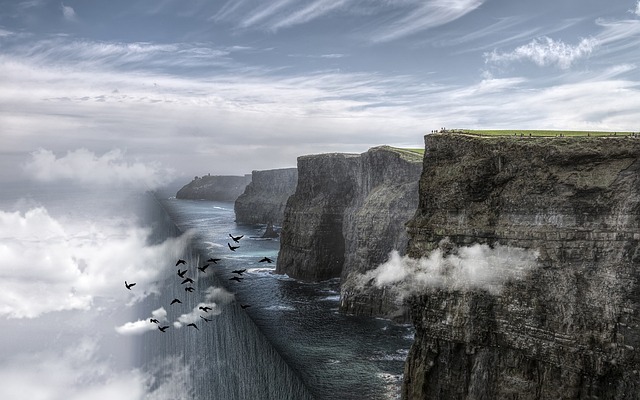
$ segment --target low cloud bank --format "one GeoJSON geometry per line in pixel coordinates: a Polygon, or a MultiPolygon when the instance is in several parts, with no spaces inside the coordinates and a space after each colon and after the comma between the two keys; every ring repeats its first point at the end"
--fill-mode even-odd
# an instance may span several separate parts
{"type": "Polygon", "coordinates": [[[410,296],[423,293],[429,289],[464,290],[485,290],[493,294],[499,294],[506,282],[523,278],[527,272],[537,267],[538,252],[533,250],[497,245],[493,247],[482,244],[444,250],[441,243],[441,247],[433,251],[429,256],[418,259],[402,256],[395,250],[391,252],[388,261],[359,277],[357,284],[361,287],[372,284],[377,287],[391,289],[397,296],[397,300],[401,301],[410,296]]]}
{"type": "Polygon", "coordinates": [[[44,207],[37,207],[24,212],[7,212],[0,210],[0,290],[0,315],[12,318],[33,318],[52,311],[91,309],[95,298],[100,297],[131,304],[153,293],[160,293],[159,283],[173,271],[172,267],[178,255],[183,253],[190,239],[189,233],[150,246],[151,230],[131,225],[110,225],[103,221],[98,228],[90,221],[61,221],[51,216],[44,207]],[[125,288],[124,280],[137,283],[130,291],[125,288]]]}
{"type": "Polygon", "coordinates": [[[142,186],[149,190],[155,189],[166,184],[173,178],[174,171],[161,167],[158,163],[129,162],[125,157],[125,153],[117,148],[100,156],[84,148],[80,148],[66,153],[63,157],[57,157],[51,150],[41,149],[31,153],[31,159],[24,164],[23,168],[27,175],[33,179],[43,182],[67,181],[98,186],[130,186],[137,187],[142,186]]]}

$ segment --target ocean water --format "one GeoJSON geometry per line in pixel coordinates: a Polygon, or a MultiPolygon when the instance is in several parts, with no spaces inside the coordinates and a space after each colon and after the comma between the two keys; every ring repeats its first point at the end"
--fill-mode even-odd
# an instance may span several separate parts
{"type": "Polygon", "coordinates": [[[0,290],[0,399],[38,398],[104,398],[161,400],[258,399],[398,399],[404,360],[414,337],[412,327],[380,319],[349,316],[339,312],[338,280],[309,284],[272,273],[276,265],[257,262],[266,255],[276,261],[279,241],[258,239],[265,227],[235,225],[232,203],[180,200],[167,195],[78,187],[21,182],[5,186],[0,195],[0,248],[6,255],[22,249],[30,259],[15,265],[0,259],[0,290]],[[194,278],[194,293],[186,293],[174,265],[178,258],[186,259],[187,276],[194,278]],[[216,304],[215,312],[206,315],[210,322],[199,318],[198,307],[203,302],[216,304]],[[161,324],[169,327],[164,334],[147,320],[162,310],[161,324]],[[244,235],[236,252],[228,250],[229,234],[244,235]],[[222,259],[202,273],[195,267],[202,266],[210,256],[222,259]],[[138,285],[128,292],[123,281],[137,273],[138,285]],[[247,269],[242,282],[229,281],[235,269],[247,269]],[[214,288],[217,294],[231,293],[232,297],[207,298],[214,288]],[[194,314],[197,329],[185,325],[194,314]],[[183,304],[169,305],[173,298],[180,298],[183,304]],[[77,297],[87,302],[69,301],[77,297]],[[43,210],[28,217],[35,210],[43,210]]]}
{"type": "MultiPolygon", "coordinates": [[[[194,244],[196,252],[201,255],[197,262],[201,264],[210,257],[223,259],[216,265],[211,265],[209,279],[235,293],[236,299],[232,313],[248,317],[315,399],[394,399],[399,397],[404,361],[413,339],[413,330],[410,325],[398,324],[384,319],[350,316],[339,312],[339,283],[337,279],[316,283],[305,283],[274,273],[279,247],[279,239],[259,239],[265,226],[237,225],[234,221],[233,203],[205,201],[181,200],[170,197],[161,199],[161,203],[177,226],[184,231],[191,230],[195,232],[194,244]],[[235,244],[228,235],[243,236],[235,253],[229,250],[226,243],[235,244]],[[246,269],[241,282],[229,281],[234,275],[231,270],[246,269]],[[259,262],[264,256],[275,260],[273,264],[259,262]],[[238,304],[250,305],[241,310],[238,304]]],[[[203,395],[209,389],[202,387],[203,395]]]]}

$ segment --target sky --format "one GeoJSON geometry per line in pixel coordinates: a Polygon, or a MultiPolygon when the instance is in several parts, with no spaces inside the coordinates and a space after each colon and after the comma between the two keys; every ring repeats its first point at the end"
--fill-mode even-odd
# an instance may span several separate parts
{"type": "Polygon", "coordinates": [[[78,0],[1,0],[0,9],[0,182],[34,176],[45,182],[65,175],[72,179],[93,176],[106,168],[121,171],[106,179],[142,179],[150,188],[172,179],[187,182],[197,175],[242,175],[254,170],[296,166],[297,156],[327,152],[363,152],[377,144],[422,148],[425,134],[439,128],[497,129],[640,130],[639,62],[640,58],[640,3],[636,0],[544,0],[538,1],[488,0],[173,0],[116,0],[105,2],[78,0]]]}

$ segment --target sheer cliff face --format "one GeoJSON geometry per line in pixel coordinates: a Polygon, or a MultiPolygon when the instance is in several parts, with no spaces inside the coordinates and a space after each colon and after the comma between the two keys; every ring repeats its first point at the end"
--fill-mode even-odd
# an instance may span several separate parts
{"type": "Polygon", "coordinates": [[[405,224],[415,212],[417,201],[417,185],[420,174],[422,156],[384,146],[371,149],[363,154],[326,154],[298,157],[299,178],[295,194],[288,199],[281,237],[281,246],[276,271],[303,280],[318,280],[342,277],[343,297],[343,308],[360,313],[377,313],[381,305],[379,296],[375,298],[376,304],[372,304],[372,289],[355,288],[353,278],[360,272],[379,265],[393,248],[405,250],[407,240],[405,224]]]}
{"type": "Polygon", "coordinates": [[[234,201],[243,193],[251,178],[250,174],[243,176],[203,176],[196,179],[184,186],[177,192],[176,197],[180,199],[201,200],[224,201],[234,201]]]}
{"type": "Polygon", "coordinates": [[[284,216],[284,209],[289,196],[295,192],[298,174],[297,168],[280,169],[259,171],[253,171],[251,181],[245,189],[244,193],[239,196],[235,202],[234,209],[237,223],[252,224],[263,224],[271,222],[278,225],[282,224],[284,216]]]}
{"type": "Polygon", "coordinates": [[[458,246],[480,243],[534,249],[539,252],[538,266],[521,280],[508,282],[497,296],[480,290],[470,291],[432,289],[411,300],[411,314],[416,330],[416,339],[407,359],[403,395],[407,399],[555,399],[588,398],[635,399],[640,391],[640,216],[640,142],[632,138],[551,138],[547,139],[477,138],[458,135],[427,135],[418,213],[409,225],[408,255],[418,258],[427,254],[446,238],[458,246]]]}

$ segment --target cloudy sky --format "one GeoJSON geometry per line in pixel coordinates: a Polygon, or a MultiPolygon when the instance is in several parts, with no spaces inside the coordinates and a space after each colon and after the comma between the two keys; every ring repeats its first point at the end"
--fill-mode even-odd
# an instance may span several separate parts
{"type": "Polygon", "coordinates": [[[637,0],[564,0],[560,1],[462,0],[136,0],[97,2],[75,0],[1,0],[0,5],[0,168],[3,172],[35,155],[59,162],[70,152],[82,152],[95,162],[117,155],[121,166],[155,166],[156,171],[169,171],[180,180],[201,174],[244,174],[252,170],[294,166],[298,155],[334,151],[364,151],[374,145],[422,146],[424,134],[438,127],[621,130],[639,130],[640,104],[638,61],[640,57],[640,6],[637,0]]]}

